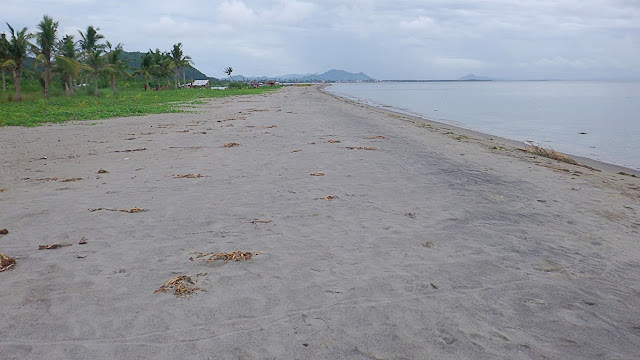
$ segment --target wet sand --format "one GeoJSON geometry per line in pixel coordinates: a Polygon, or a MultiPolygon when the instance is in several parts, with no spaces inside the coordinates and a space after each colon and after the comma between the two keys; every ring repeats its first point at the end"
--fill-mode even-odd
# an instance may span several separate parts
{"type": "Polygon", "coordinates": [[[633,359],[640,351],[640,179],[618,174],[618,168],[592,163],[600,172],[534,156],[520,150],[518,143],[347,102],[312,87],[288,87],[271,94],[213,100],[189,113],[79,122],[34,128],[0,128],[0,227],[10,231],[0,237],[0,252],[18,259],[13,269],[0,273],[0,359],[82,359],[217,358],[480,359],[633,359]],[[171,278],[188,274],[202,290],[185,297],[154,291],[171,278]],[[191,252],[228,252],[236,250],[261,253],[246,261],[190,261],[191,252]],[[73,244],[53,250],[38,250],[40,244],[73,244]],[[137,208],[146,210],[136,213],[113,211],[137,208]],[[202,175],[194,178],[178,178],[186,174],[202,175]]]}

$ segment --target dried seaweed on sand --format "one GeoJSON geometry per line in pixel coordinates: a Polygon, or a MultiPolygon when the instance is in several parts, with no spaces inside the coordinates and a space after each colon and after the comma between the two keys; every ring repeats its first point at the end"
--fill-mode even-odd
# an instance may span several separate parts
{"type": "Polygon", "coordinates": [[[381,135],[377,135],[377,136],[364,137],[364,139],[389,139],[386,137],[381,135]]]}
{"type": "Polygon", "coordinates": [[[96,172],[99,174],[109,173],[110,172],[102,168],[101,168],[96,172]]]}
{"type": "Polygon", "coordinates": [[[102,210],[118,212],[134,213],[138,213],[147,211],[147,209],[136,207],[132,207],[134,208],[124,209],[117,209],[99,208],[89,209],[90,212],[93,212],[102,210]]]}
{"type": "Polygon", "coordinates": [[[226,262],[231,260],[234,261],[245,261],[251,259],[252,256],[257,255],[264,253],[265,252],[245,252],[239,250],[231,252],[224,253],[210,252],[193,252],[189,254],[196,255],[194,259],[194,257],[190,257],[191,262],[195,259],[201,259],[206,262],[212,262],[218,260],[223,260],[226,262]]]}
{"type": "Polygon", "coordinates": [[[0,232],[0,234],[7,234],[9,233],[8,229],[4,228],[6,229],[1,229],[0,232]]]}
{"type": "Polygon", "coordinates": [[[154,293],[162,292],[165,293],[171,289],[173,289],[173,294],[177,297],[189,297],[198,290],[203,291],[207,291],[198,287],[197,287],[191,277],[184,275],[179,275],[181,276],[176,276],[170,279],[166,282],[161,287],[154,291],[154,293]]]}
{"type": "Polygon", "coordinates": [[[323,176],[325,175],[323,171],[319,171],[319,172],[312,173],[309,175],[314,176],[323,176]]]}
{"type": "Polygon", "coordinates": [[[219,146],[223,148],[227,148],[241,146],[239,143],[231,142],[226,144],[219,146]]]}
{"type": "Polygon", "coordinates": [[[370,147],[367,146],[363,147],[346,147],[347,149],[352,150],[378,150],[378,149],[374,147],[370,147]]]}
{"type": "Polygon", "coordinates": [[[15,266],[16,262],[17,261],[13,258],[8,256],[2,253],[0,253],[0,272],[6,271],[7,270],[15,266]]]}
{"type": "Polygon", "coordinates": [[[256,219],[251,221],[252,224],[263,223],[270,223],[273,221],[269,219],[256,219]]]}
{"type": "Polygon", "coordinates": [[[72,246],[72,244],[70,243],[62,243],[58,244],[42,245],[39,245],[38,251],[39,250],[45,250],[58,249],[64,247],[72,246]]]}
{"type": "Polygon", "coordinates": [[[341,141],[339,140],[329,140],[326,142],[331,143],[341,143],[341,141]]]}
{"type": "Polygon", "coordinates": [[[117,153],[124,152],[131,152],[144,151],[148,149],[144,148],[136,148],[138,149],[133,149],[119,150],[113,151],[117,153]]]}
{"type": "Polygon", "coordinates": [[[189,173],[191,174],[181,174],[173,175],[174,178],[197,178],[204,177],[203,175],[199,174],[193,174],[189,173]]]}
{"type": "Polygon", "coordinates": [[[83,178],[81,177],[77,177],[73,178],[66,178],[59,181],[61,182],[73,182],[83,180],[83,178]]]}
{"type": "Polygon", "coordinates": [[[291,151],[292,153],[301,152],[304,150],[298,149],[295,150],[291,151]]]}
{"type": "Polygon", "coordinates": [[[320,197],[313,199],[316,200],[325,200],[330,201],[340,198],[337,196],[330,195],[325,197],[320,197]]]}

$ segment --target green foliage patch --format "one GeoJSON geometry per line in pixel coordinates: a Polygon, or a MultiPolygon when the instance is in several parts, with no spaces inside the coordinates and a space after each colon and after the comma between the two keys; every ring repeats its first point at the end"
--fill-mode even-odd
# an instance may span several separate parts
{"type": "Polygon", "coordinates": [[[202,103],[205,98],[219,98],[231,96],[259,94],[275,90],[275,88],[253,88],[220,90],[208,89],[195,89],[152,91],[141,91],[137,89],[123,90],[117,95],[110,94],[105,91],[101,97],[90,96],[79,90],[76,96],[65,96],[53,97],[48,101],[41,98],[20,102],[0,102],[0,126],[36,126],[49,123],[58,123],[76,120],[93,120],[119,117],[138,116],[150,114],[185,112],[184,107],[189,105],[202,103]]]}

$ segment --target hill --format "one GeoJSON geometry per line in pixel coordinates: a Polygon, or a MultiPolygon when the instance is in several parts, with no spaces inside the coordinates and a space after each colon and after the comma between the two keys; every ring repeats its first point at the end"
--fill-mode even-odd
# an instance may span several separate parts
{"type": "Polygon", "coordinates": [[[342,70],[333,69],[321,74],[290,74],[274,76],[263,76],[249,77],[238,75],[232,77],[232,81],[253,81],[276,80],[282,82],[344,82],[367,81],[374,81],[376,80],[363,73],[352,73],[342,70]]]}
{"type": "Polygon", "coordinates": [[[457,79],[460,81],[490,81],[493,80],[487,77],[477,76],[471,73],[467,75],[466,75],[457,79]]]}

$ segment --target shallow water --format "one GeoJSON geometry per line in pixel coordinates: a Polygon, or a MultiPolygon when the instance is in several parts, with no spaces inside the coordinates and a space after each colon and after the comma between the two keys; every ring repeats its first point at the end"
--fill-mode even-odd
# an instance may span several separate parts
{"type": "Polygon", "coordinates": [[[532,141],[537,144],[570,154],[587,157],[640,170],[640,82],[575,82],[553,81],[523,81],[513,82],[494,81],[490,82],[389,82],[367,83],[336,83],[326,89],[332,93],[372,105],[383,107],[437,121],[521,141],[532,141]]]}

